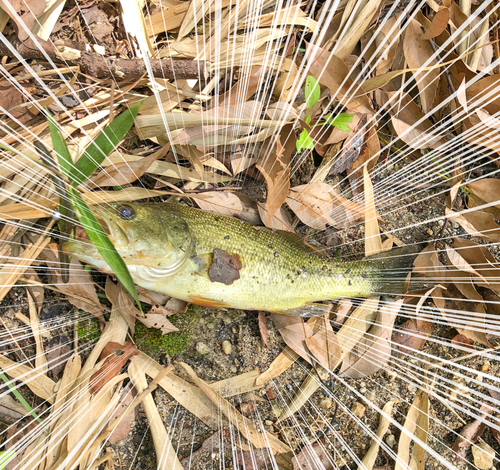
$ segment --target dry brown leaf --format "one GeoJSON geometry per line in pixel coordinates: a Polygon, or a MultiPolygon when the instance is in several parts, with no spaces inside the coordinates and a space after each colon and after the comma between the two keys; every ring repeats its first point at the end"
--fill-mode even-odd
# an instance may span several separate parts
{"type": "Polygon", "coordinates": [[[266,203],[257,203],[257,204],[261,220],[265,223],[266,227],[271,228],[269,229],[279,230],[287,232],[294,232],[292,225],[290,221],[287,213],[282,206],[277,212],[276,210],[268,226],[266,223],[268,220],[268,213],[266,203]]]}
{"type": "Polygon", "coordinates": [[[420,350],[425,344],[428,338],[432,333],[434,328],[432,323],[424,321],[418,326],[415,320],[410,319],[404,323],[393,333],[392,342],[398,345],[393,349],[398,352],[394,355],[401,356],[405,356],[420,350]]]}
{"type": "Polygon", "coordinates": [[[489,405],[483,404],[480,409],[481,413],[479,417],[467,425],[461,430],[454,443],[453,447],[453,451],[457,453],[460,457],[465,458],[466,452],[477,440],[484,432],[491,417],[493,410],[489,405]]]}
{"type": "Polygon", "coordinates": [[[190,195],[196,202],[201,209],[211,212],[227,216],[239,218],[253,225],[257,225],[261,224],[260,218],[256,203],[250,198],[244,194],[225,191],[208,191],[197,195],[190,195]]]}
{"type": "Polygon", "coordinates": [[[385,404],[382,410],[383,413],[380,416],[379,424],[376,433],[378,439],[374,439],[369,449],[363,458],[360,465],[358,466],[358,470],[372,470],[375,464],[382,439],[388,430],[391,423],[390,419],[392,415],[394,405],[396,402],[395,400],[391,400],[385,404]],[[389,415],[389,418],[385,417],[389,415]]]}
{"type": "Polygon", "coordinates": [[[365,222],[365,256],[367,257],[382,252],[383,250],[378,221],[378,214],[376,210],[372,183],[368,173],[366,164],[363,168],[364,191],[365,199],[365,212],[364,216],[365,222]]]}
{"type": "Polygon", "coordinates": [[[397,106],[391,106],[390,111],[394,128],[399,137],[407,144],[414,149],[435,148],[446,145],[446,141],[438,134],[432,134],[433,125],[424,115],[416,103],[407,94],[398,92],[388,92],[387,96],[391,98],[397,97],[398,102],[397,106]]]}
{"type": "Polygon", "coordinates": [[[422,40],[427,40],[432,39],[438,36],[447,28],[450,17],[450,10],[447,8],[442,8],[435,14],[430,25],[426,29],[425,33],[421,37],[422,40]]]}
{"type": "Polygon", "coordinates": [[[119,374],[122,368],[132,356],[137,355],[139,352],[133,343],[127,343],[124,345],[114,342],[108,342],[101,352],[100,359],[105,361],[98,370],[91,376],[89,384],[94,392],[97,393],[109,382],[119,374]]]}
{"type": "Polygon", "coordinates": [[[275,213],[279,210],[286,199],[290,188],[290,160],[292,153],[295,149],[295,133],[292,125],[287,125],[282,130],[280,136],[273,137],[264,143],[256,168],[262,173],[266,181],[268,190],[266,203],[267,215],[266,226],[269,226],[275,213]],[[276,149],[274,152],[274,144],[276,144],[276,149]]]}
{"type": "Polygon", "coordinates": [[[479,211],[477,210],[460,213],[455,212],[448,208],[446,208],[446,216],[450,221],[459,223],[467,233],[473,236],[479,237],[494,243],[500,243],[500,228],[495,221],[495,217],[490,213],[479,211]]]}
{"type": "Polygon", "coordinates": [[[26,28],[29,32],[35,26],[37,19],[44,11],[47,5],[47,0],[0,0],[0,7],[9,15],[16,26],[17,34],[20,41],[24,41],[29,37],[26,28]],[[10,9],[15,10],[15,14],[11,14],[10,9]]]}
{"type": "Polygon", "coordinates": [[[487,284],[489,284],[486,278],[476,271],[466,260],[458,251],[446,245],[446,253],[450,263],[454,266],[459,270],[479,277],[487,284]]]}
{"type": "Polygon", "coordinates": [[[267,321],[267,317],[266,317],[264,312],[260,311],[258,313],[258,321],[259,329],[263,341],[266,346],[268,345],[268,338],[267,321]]]}
{"type": "Polygon", "coordinates": [[[68,294],[67,299],[71,304],[78,308],[94,315],[98,318],[102,318],[102,314],[103,310],[98,298],[94,283],[89,273],[85,271],[81,263],[74,257],[71,260],[69,268],[69,283],[63,283],[60,274],[58,252],[58,246],[54,243],[50,243],[44,251],[42,257],[51,262],[53,277],[53,284],[63,293],[68,294]],[[78,297],[70,295],[73,294],[78,297]],[[89,299],[87,301],[82,299],[89,299]]]}
{"type": "Polygon", "coordinates": [[[290,192],[286,200],[287,204],[303,223],[318,230],[325,230],[327,224],[338,228],[346,228],[364,219],[364,211],[363,207],[341,196],[329,185],[325,183],[314,183],[294,187],[290,189],[290,192]]]}
{"type": "Polygon", "coordinates": [[[172,324],[165,316],[164,314],[149,313],[143,318],[139,320],[149,328],[161,329],[162,334],[166,334],[172,332],[179,331],[179,329],[172,324]]]}
{"type": "Polygon", "coordinates": [[[283,338],[286,344],[294,351],[308,362],[310,362],[309,354],[302,343],[313,335],[313,330],[302,318],[272,313],[271,316],[273,322],[283,338]]]}
{"type": "Polygon", "coordinates": [[[409,467],[410,459],[414,462],[416,470],[424,470],[423,462],[424,450],[416,439],[420,439],[425,444],[427,444],[429,424],[429,400],[428,393],[423,390],[419,390],[407,414],[404,425],[405,432],[401,433],[398,444],[398,459],[395,466],[395,470],[401,470],[409,467]],[[413,454],[411,456],[410,445],[414,439],[413,454]]]}
{"type": "Polygon", "coordinates": [[[292,458],[293,470],[334,470],[336,466],[333,455],[327,450],[325,445],[318,441],[313,444],[308,444],[302,448],[300,452],[292,458]]]}
{"type": "Polygon", "coordinates": [[[328,370],[333,370],[339,362],[341,354],[341,350],[336,336],[327,317],[319,320],[320,324],[319,331],[314,334],[310,337],[306,338],[305,342],[308,348],[319,363],[328,370]]]}
{"type": "Polygon", "coordinates": [[[142,314],[136,307],[133,301],[121,283],[116,284],[110,280],[112,279],[108,276],[105,287],[105,292],[108,299],[124,319],[132,333],[134,335],[136,319],[144,318],[142,314]]]}
{"type": "MultiPolygon", "coordinates": [[[[358,89],[358,85],[355,86],[348,67],[341,59],[330,52],[315,45],[307,47],[310,54],[308,57],[311,65],[309,72],[322,85],[328,88],[331,92],[349,111],[354,113],[373,114],[373,110],[367,97],[363,95],[352,97],[352,91],[358,89]]],[[[360,86],[358,92],[364,93],[360,86]]]]}
{"type": "Polygon", "coordinates": [[[137,161],[117,163],[107,167],[91,178],[91,184],[89,185],[89,189],[109,186],[119,186],[134,182],[146,173],[150,166],[161,156],[156,152],[151,155],[144,157],[137,161]]]}
{"type": "Polygon", "coordinates": [[[121,419],[119,423],[113,430],[107,441],[112,444],[115,444],[121,441],[127,437],[135,420],[135,414],[131,412],[120,418],[120,416],[131,404],[133,400],[133,396],[130,389],[127,387],[121,394],[120,400],[115,410],[111,416],[108,425],[112,425],[117,418],[121,419]]]}
{"type": "MultiPolygon", "coordinates": [[[[410,68],[419,68],[424,66],[437,65],[434,52],[428,41],[422,38],[423,34],[422,25],[415,19],[411,19],[405,30],[403,41],[403,49],[406,60],[410,68]]],[[[440,72],[437,69],[424,72],[414,72],[414,77],[418,87],[424,113],[429,113],[432,109],[432,105],[437,92],[440,72]]]]}
{"type": "Polygon", "coordinates": [[[393,325],[396,318],[403,303],[403,298],[401,300],[390,302],[379,309],[377,319],[373,326],[350,354],[345,358],[338,376],[342,377],[359,378],[371,375],[375,373],[386,364],[391,355],[391,340],[393,325]]]}

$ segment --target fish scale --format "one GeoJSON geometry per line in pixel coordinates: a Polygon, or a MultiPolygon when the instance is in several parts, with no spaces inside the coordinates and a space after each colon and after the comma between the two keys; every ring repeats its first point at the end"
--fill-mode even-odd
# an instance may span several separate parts
{"type": "MultiPolygon", "coordinates": [[[[302,243],[285,234],[254,226],[237,219],[215,214],[179,204],[155,203],[120,203],[95,208],[96,214],[107,226],[112,240],[125,261],[135,282],[143,287],[177,298],[201,305],[220,308],[224,307],[267,311],[299,315],[319,313],[323,309],[314,302],[344,297],[365,297],[381,293],[402,292],[406,275],[415,256],[414,249],[399,249],[359,261],[349,261],[324,258],[302,243]],[[164,260],[171,256],[180,265],[170,274],[164,260]],[[135,216],[127,221],[119,216],[124,207],[135,216]]],[[[83,249],[80,241],[65,243],[64,250],[83,261],[107,270],[96,250],[83,249]]]]}

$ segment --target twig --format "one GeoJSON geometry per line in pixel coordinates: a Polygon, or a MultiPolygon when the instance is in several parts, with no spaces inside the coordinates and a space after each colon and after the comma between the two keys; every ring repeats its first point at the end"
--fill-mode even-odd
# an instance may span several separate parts
{"type": "MultiPolygon", "coordinates": [[[[99,54],[82,50],[80,44],[68,41],[55,43],[39,40],[35,43],[30,38],[23,42],[15,37],[9,37],[9,42],[24,59],[39,59],[46,60],[44,53],[52,60],[56,62],[62,62],[66,65],[79,65],[81,71],[99,79],[115,78],[120,79],[135,80],[147,73],[146,65],[143,59],[127,59],[112,57],[105,57],[99,54]]],[[[208,75],[208,63],[205,61],[183,60],[169,58],[167,59],[149,59],[154,78],[171,79],[205,79],[208,75]]],[[[4,43],[0,41],[0,56],[14,57],[13,53],[4,43]]]]}

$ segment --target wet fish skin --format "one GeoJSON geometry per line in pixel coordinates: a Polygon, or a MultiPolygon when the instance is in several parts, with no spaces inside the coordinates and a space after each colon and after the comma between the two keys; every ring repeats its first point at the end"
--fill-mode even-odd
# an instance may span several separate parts
{"type": "MultiPolygon", "coordinates": [[[[196,304],[220,308],[225,307],[249,310],[260,310],[298,315],[316,312],[315,302],[344,297],[366,297],[382,293],[402,292],[406,275],[414,259],[414,250],[389,252],[359,261],[347,261],[322,257],[303,244],[287,235],[251,225],[240,220],[203,211],[179,204],[159,203],[115,203],[104,206],[95,206],[94,211],[109,233],[111,239],[126,263],[134,280],[139,286],[196,304]],[[130,215],[131,211],[135,215],[131,218],[123,218],[120,214],[130,215]]],[[[63,248],[65,252],[104,271],[111,271],[97,251],[88,241],[76,240],[65,243],[63,248]]]]}

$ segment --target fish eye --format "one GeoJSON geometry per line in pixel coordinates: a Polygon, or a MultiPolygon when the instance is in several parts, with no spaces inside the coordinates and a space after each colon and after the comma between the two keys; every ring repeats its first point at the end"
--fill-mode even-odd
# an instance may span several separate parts
{"type": "Polygon", "coordinates": [[[119,215],[122,219],[129,220],[133,219],[135,217],[135,213],[132,207],[126,205],[118,207],[117,211],[119,215]]]}

